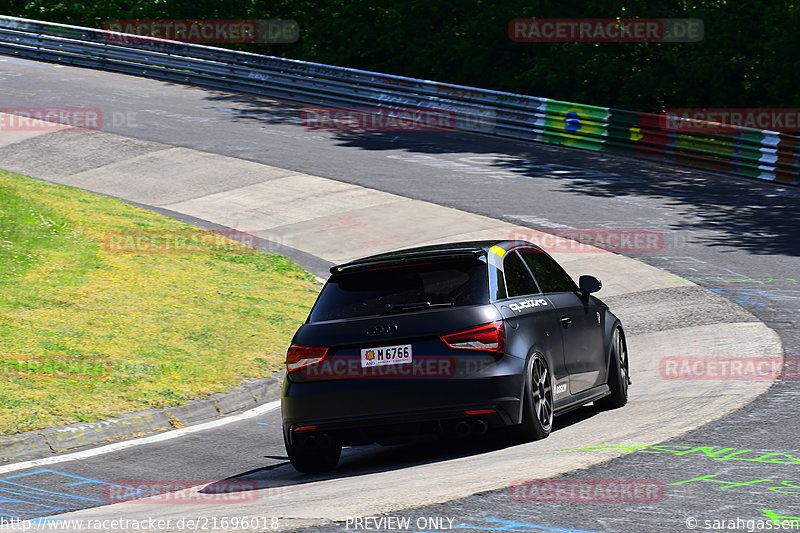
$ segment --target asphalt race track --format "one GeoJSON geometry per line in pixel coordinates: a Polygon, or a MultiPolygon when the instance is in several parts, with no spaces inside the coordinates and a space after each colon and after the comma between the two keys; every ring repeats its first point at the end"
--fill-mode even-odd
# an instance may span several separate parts
{"type": "MultiPolygon", "coordinates": [[[[800,306],[800,238],[800,190],[588,152],[454,132],[398,132],[364,133],[306,131],[299,122],[301,105],[87,70],[0,57],[1,107],[89,107],[103,110],[103,132],[139,140],[142,154],[154,143],[208,152],[357,185],[534,228],[646,229],[664,232],[663,250],[635,255],[637,260],[686,278],[744,308],[779,333],[786,357],[800,356],[800,334],[795,327],[800,306]]],[[[607,420],[612,437],[614,417],[625,418],[625,408],[600,419],[587,407],[557,421],[552,441],[569,432],[570,442],[544,456],[530,443],[531,460],[568,464],[563,480],[648,480],[661,491],[649,501],[629,503],[555,503],[530,501],[530,492],[499,489],[392,511],[383,522],[336,522],[314,527],[319,530],[392,529],[408,517],[408,531],[633,531],[744,530],[771,515],[800,517],[800,452],[797,407],[800,385],[796,379],[781,380],[745,408],[652,448],[580,431],[598,420],[607,420]],[[714,528],[714,521],[738,519],[745,525],[714,528]]],[[[451,483],[449,469],[464,463],[477,470],[501,460],[511,447],[501,439],[432,446],[347,449],[341,467],[331,476],[301,476],[288,466],[279,432],[278,408],[243,415],[221,427],[67,461],[0,465],[1,514],[14,505],[11,489],[40,516],[107,504],[114,485],[129,486],[133,480],[178,480],[182,482],[231,479],[265,489],[276,505],[315,505],[302,494],[324,494],[325,483],[350,479],[351,485],[427,471],[435,474],[413,486],[397,484],[398,499],[408,490],[424,501],[426,486],[438,494],[451,483]]],[[[61,168],[98,167],[87,155],[114,162],[122,155],[76,144],[73,160],[47,159],[49,134],[27,142],[25,150],[15,150],[13,144],[0,148],[0,168],[59,181],[61,168]]],[[[263,531],[272,528],[269,501],[234,501],[237,512],[251,508],[263,531]]],[[[403,246],[403,231],[389,229],[373,238],[385,245],[403,246]]],[[[171,517],[202,516],[202,508],[170,506],[171,517]]],[[[370,502],[368,492],[352,495],[368,508],[394,508],[385,501],[370,502]]],[[[140,191],[144,184],[130,183],[131,191],[140,191]]],[[[300,524],[277,523],[280,530],[300,524]]]]}

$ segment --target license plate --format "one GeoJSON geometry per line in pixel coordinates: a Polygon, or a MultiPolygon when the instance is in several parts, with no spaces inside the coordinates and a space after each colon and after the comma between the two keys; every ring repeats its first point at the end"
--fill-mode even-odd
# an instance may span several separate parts
{"type": "Polygon", "coordinates": [[[405,345],[401,345],[371,348],[361,350],[361,364],[362,368],[370,367],[411,363],[412,361],[412,345],[409,344],[405,345]]]}

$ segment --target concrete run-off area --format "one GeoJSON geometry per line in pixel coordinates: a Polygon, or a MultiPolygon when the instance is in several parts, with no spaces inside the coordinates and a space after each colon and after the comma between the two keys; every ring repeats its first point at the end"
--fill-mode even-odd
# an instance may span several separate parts
{"type": "MultiPolygon", "coordinates": [[[[574,253],[573,245],[530,229],[440,205],[267,165],[93,131],[59,131],[26,136],[0,134],[0,155],[7,170],[108,195],[248,233],[333,264],[388,250],[442,242],[481,239],[503,239],[522,234],[550,244],[554,256],[572,275],[591,274],[601,278],[604,287],[598,296],[608,303],[626,327],[632,379],[629,404],[621,410],[605,412],[559,430],[543,441],[392,471],[291,486],[292,498],[266,498],[271,516],[281,516],[282,529],[346,520],[350,516],[376,515],[405,508],[445,501],[507,486],[509,479],[543,479],[601,462],[625,453],[621,447],[594,454],[554,454],[579,442],[584,446],[612,442],[624,445],[654,444],[687,432],[742,407],[767,390],[775,378],[668,380],[659,369],[664,357],[770,358],[780,362],[784,355],[778,334],[737,305],[691,282],[628,257],[595,248],[574,253]],[[353,494],[367,491],[370,498],[352,498],[353,494]]],[[[103,518],[170,517],[170,507],[143,502],[137,506],[118,504],[68,513],[58,518],[103,518]]],[[[206,517],[252,514],[252,508],[229,505],[205,506],[196,512],[206,517]]]]}

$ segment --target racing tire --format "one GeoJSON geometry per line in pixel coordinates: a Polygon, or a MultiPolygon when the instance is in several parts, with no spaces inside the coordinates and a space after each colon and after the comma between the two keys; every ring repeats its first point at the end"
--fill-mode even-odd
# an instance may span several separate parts
{"type": "Polygon", "coordinates": [[[521,441],[528,442],[543,439],[549,436],[552,429],[553,419],[553,385],[552,374],[544,357],[540,354],[534,353],[530,358],[525,378],[525,388],[522,403],[522,423],[514,428],[516,435],[521,441]]]}
{"type": "Polygon", "coordinates": [[[607,410],[619,408],[625,406],[628,400],[629,368],[627,349],[623,333],[621,327],[616,327],[611,341],[609,357],[609,369],[607,381],[610,390],[610,394],[593,403],[595,407],[602,410],[607,410]]]}

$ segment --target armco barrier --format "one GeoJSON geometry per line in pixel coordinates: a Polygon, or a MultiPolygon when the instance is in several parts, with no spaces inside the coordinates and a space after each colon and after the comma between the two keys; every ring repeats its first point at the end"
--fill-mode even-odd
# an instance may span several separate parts
{"type": "Polygon", "coordinates": [[[800,185],[800,137],[778,132],[739,127],[717,132],[687,132],[666,128],[663,115],[633,112],[365,71],[139,36],[125,40],[124,34],[39,21],[0,16],[0,54],[37,59],[214,88],[234,90],[316,105],[350,108],[374,108],[378,114],[397,116],[398,110],[410,108],[441,109],[443,115],[456,118],[455,127],[461,130],[651,159],[785,184],[800,185]]]}

